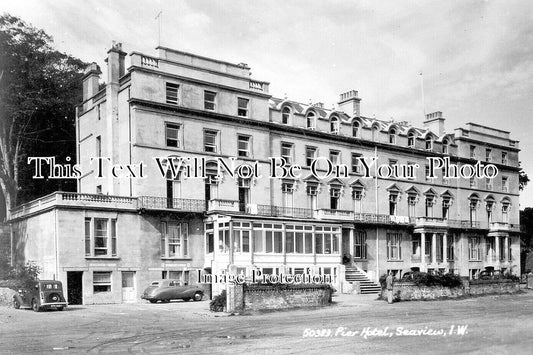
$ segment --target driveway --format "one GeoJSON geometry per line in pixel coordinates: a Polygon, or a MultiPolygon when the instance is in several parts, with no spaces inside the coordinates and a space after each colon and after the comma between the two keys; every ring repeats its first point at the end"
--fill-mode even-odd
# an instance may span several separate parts
{"type": "Polygon", "coordinates": [[[298,310],[238,316],[218,315],[208,311],[209,301],[193,302],[178,301],[165,304],[153,304],[145,303],[70,307],[67,311],[36,313],[28,310],[0,309],[0,353],[10,354],[17,353],[141,353],[193,353],[200,354],[225,353],[229,354],[248,353],[403,353],[407,354],[448,353],[529,353],[533,347],[533,291],[515,295],[490,296],[460,300],[395,303],[391,305],[375,300],[375,295],[341,295],[334,298],[334,304],[327,308],[298,310]]]}

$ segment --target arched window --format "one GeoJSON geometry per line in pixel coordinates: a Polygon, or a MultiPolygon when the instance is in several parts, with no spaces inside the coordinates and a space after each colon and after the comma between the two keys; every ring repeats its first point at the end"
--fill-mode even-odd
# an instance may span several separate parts
{"type": "Polygon", "coordinates": [[[392,128],[389,131],[389,143],[392,144],[396,144],[396,129],[392,128]]]}
{"type": "Polygon", "coordinates": [[[445,154],[449,154],[449,143],[447,139],[444,139],[442,145],[442,153],[445,154]]]}
{"type": "Polygon", "coordinates": [[[479,205],[479,200],[480,202],[479,196],[475,194],[474,194],[470,196],[469,200],[470,218],[470,222],[472,227],[476,227],[478,223],[477,214],[477,209],[479,205]]]}
{"type": "Polygon", "coordinates": [[[330,121],[330,132],[334,134],[339,134],[340,130],[340,123],[338,118],[336,117],[332,117],[330,121]]]}
{"type": "Polygon", "coordinates": [[[282,111],[282,123],[285,124],[289,124],[291,115],[291,109],[288,107],[284,107],[282,111]]]}
{"type": "Polygon", "coordinates": [[[306,118],[307,128],[312,129],[316,129],[316,116],[314,112],[312,111],[310,111],[306,116],[306,118]]]}
{"type": "Polygon", "coordinates": [[[408,147],[414,147],[415,145],[415,133],[411,131],[411,132],[408,133],[408,147]]]}
{"type": "Polygon", "coordinates": [[[354,121],[352,125],[352,136],[355,137],[359,137],[360,131],[360,125],[359,121],[354,121]]]}
{"type": "Polygon", "coordinates": [[[432,150],[433,146],[433,141],[431,135],[428,135],[425,140],[425,149],[428,150],[432,150]]]}

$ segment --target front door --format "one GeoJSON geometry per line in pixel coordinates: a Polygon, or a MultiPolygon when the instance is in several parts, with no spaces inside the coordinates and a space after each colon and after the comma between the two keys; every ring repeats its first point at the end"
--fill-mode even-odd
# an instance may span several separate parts
{"type": "Polygon", "coordinates": [[[126,271],[122,271],[122,301],[126,303],[131,302],[135,302],[136,298],[135,285],[135,272],[126,271]]]}
{"type": "Polygon", "coordinates": [[[83,304],[82,291],[82,281],[83,271],[67,271],[67,291],[68,303],[71,305],[79,305],[83,304]]]}

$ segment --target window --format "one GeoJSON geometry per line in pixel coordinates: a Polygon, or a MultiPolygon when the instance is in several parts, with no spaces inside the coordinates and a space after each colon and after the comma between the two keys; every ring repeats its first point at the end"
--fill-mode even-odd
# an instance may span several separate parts
{"type": "Polygon", "coordinates": [[[234,235],[233,242],[234,246],[233,248],[234,252],[243,253],[249,253],[250,251],[250,231],[248,230],[234,229],[234,235]]]}
{"type": "Polygon", "coordinates": [[[291,143],[282,142],[281,147],[281,156],[285,161],[286,164],[292,164],[293,158],[293,144],[291,143]]]}
{"type": "Polygon", "coordinates": [[[442,153],[445,154],[449,154],[449,144],[448,140],[444,139],[442,145],[442,153]]]}
{"type": "Polygon", "coordinates": [[[99,104],[97,106],[97,116],[98,120],[101,120],[102,108],[101,106],[103,105],[99,104]]]}
{"type": "Polygon", "coordinates": [[[330,150],[329,157],[330,162],[334,165],[339,165],[341,162],[340,155],[340,151],[332,150],[330,150]]]}
{"type": "Polygon", "coordinates": [[[316,129],[316,116],[314,112],[310,111],[306,116],[306,122],[307,128],[312,129],[316,129]]]}
{"type": "Polygon", "coordinates": [[[431,174],[429,165],[426,164],[425,167],[425,175],[424,177],[427,182],[430,178],[430,174],[431,174]]]}
{"type": "Polygon", "coordinates": [[[179,148],[180,146],[180,141],[179,136],[180,130],[180,126],[176,124],[166,123],[166,146],[169,147],[174,147],[179,148]]]}
{"type": "Polygon", "coordinates": [[[248,112],[249,100],[244,98],[238,98],[238,108],[237,112],[238,116],[243,117],[248,117],[248,112]]]}
{"type": "Polygon", "coordinates": [[[487,148],[485,153],[486,153],[485,159],[488,163],[489,162],[492,160],[492,150],[488,148],[487,148]]]}
{"type": "Polygon", "coordinates": [[[449,179],[447,177],[447,170],[445,166],[444,165],[441,169],[442,179],[442,183],[446,185],[450,184],[449,183],[449,179]]]}
{"type": "Polygon", "coordinates": [[[207,152],[211,152],[216,153],[218,149],[217,148],[217,139],[218,133],[217,131],[209,130],[204,130],[204,151],[207,152]]]}
{"type": "Polygon", "coordinates": [[[425,149],[428,150],[432,150],[433,146],[433,141],[431,135],[428,135],[428,137],[426,137],[425,142],[425,149]]]}
{"type": "Polygon", "coordinates": [[[308,194],[309,207],[310,209],[315,210],[317,209],[317,204],[318,184],[316,183],[307,183],[306,190],[307,196],[308,194]]]}
{"type": "Polygon", "coordinates": [[[390,192],[389,197],[389,214],[393,216],[395,216],[397,212],[397,205],[398,197],[398,193],[394,192],[390,192]]]}
{"type": "Polygon", "coordinates": [[[214,111],[216,110],[216,93],[214,92],[208,91],[204,91],[204,109],[214,111]]]}
{"type": "Polygon", "coordinates": [[[355,137],[359,137],[360,135],[360,122],[358,121],[354,121],[352,125],[352,136],[355,137]]]}
{"type": "Polygon", "coordinates": [[[450,260],[454,260],[454,236],[452,235],[448,235],[447,238],[447,259],[450,260]]]}
{"type": "Polygon", "coordinates": [[[282,111],[282,123],[285,124],[289,124],[291,115],[291,109],[288,107],[284,107],[282,111]]]}
{"type": "Polygon", "coordinates": [[[96,188],[96,193],[98,194],[102,194],[102,185],[97,185],[96,188]]]}
{"type": "Polygon", "coordinates": [[[390,128],[389,135],[389,143],[392,144],[396,144],[396,131],[393,127],[391,130],[390,128]]]}
{"type": "Polygon", "coordinates": [[[443,196],[442,207],[442,218],[444,219],[448,219],[449,217],[449,210],[451,203],[451,198],[448,196],[443,196]]]}
{"type": "Polygon", "coordinates": [[[250,157],[251,153],[250,150],[250,136],[238,135],[238,156],[241,157],[250,157]]]}
{"type": "Polygon", "coordinates": [[[478,237],[469,237],[468,242],[469,256],[469,260],[480,260],[480,238],[478,237]]]}
{"type": "Polygon", "coordinates": [[[509,188],[508,187],[508,177],[504,176],[502,176],[502,192],[508,192],[509,188]]]}
{"type": "Polygon", "coordinates": [[[476,158],[475,147],[476,146],[470,145],[470,158],[474,159],[476,158]]]}
{"type": "Polygon", "coordinates": [[[88,257],[112,257],[117,255],[116,221],[115,219],[93,218],[85,218],[85,255],[88,257]]]}
{"type": "Polygon", "coordinates": [[[408,210],[408,217],[416,217],[415,209],[416,207],[417,198],[417,194],[413,192],[412,192],[407,195],[408,210]]]}
{"type": "Polygon", "coordinates": [[[339,134],[340,130],[340,123],[338,118],[336,117],[332,117],[330,121],[330,132],[334,134],[339,134]]]}
{"type": "Polygon", "coordinates": [[[94,271],[93,274],[93,292],[96,293],[107,292],[111,292],[111,272],[100,272],[94,271]]]}
{"type": "Polygon", "coordinates": [[[509,215],[510,205],[509,201],[502,201],[502,222],[504,223],[508,223],[509,219],[509,215]]]}
{"type": "Polygon", "coordinates": [[[492,221],[494,204],[494,200],[491,198],[486,200],[487,222],[488,221],[490,224],[492,221]]]}
{"type": "Polygon", "coordinates": [[[470,220],[472,227],[477,221],[477,210],[479,202],[479,198],[475,197],[471,197],[470,200],[469,206],[470,210],[470,220]]]}
{"type": "Polygon", "coordinates": [[[97,136],[96,139],[96,157],[101,157],[102,155],[102,149],[101,140],[101,136],[97,136]]]}
{"type": "Polygon", "coordinates": [[[363,188],[360,186],[356,186],[352,187],[352,197],[354,200],[354,212],[357,213],[361,213],[362,211],[363,188]]]}
{"type": "Polygon", "coordinates": [[[359,174],[361,173],[361,166],[360,162],[361,154],[353,153],[351,155],[351,169],[352,173],[359,174]]]}
{"type": "Polygon", "coordinates": [[[312,162],[316,159],[317,155],[317,149],[316,147],[306,146],[306,166],[311,166],[312,162]]]}
{"type": "Polygon", "coordinates": [[[501,159],[502,157],[501,161],[502,159],[502,164],[506,164],[504,165],[508,164],[507,153],[508,152],[502,152],[501,159]]]}
{"type": "Polygon", "coordinates": [[[401,260],[401,248],[402,234],[400,233],[387,233],[387,259],[390,260],[401,260]]]}
{"type": "Polygon", "coordinates": [[[425,211],[426,217],[433,217],[433,207],[435,200],[435,195],[431,194],[427,194],[425,200],[425,211]]]}
{"type": "Polygon", "coordinates": [[[389,161],[388,165],[391,167],[392,167],[398,164],[398,160],[394,159],[389,159],[389,161]]]}
{"type": "Polygon", "coordinates": [[[178,93],[179,85],[174,83],[168,83],[167,81],[166,86],[166,103],[177,105],[178,103],[178,93]]]}
{"type": "Polygon", "coordinates": [[[472,176],[469,180],[469,184],[470,188],[475,188],[477,186],[476,181],[477,180],[473,177],[472,176]]]}
{"type": "Polygon", "coordinates": [[[378,141],[379,139],[379,127],[377,126],[373,126],[372,129],[372,140],[374,141],[378,141]]]}
{"type": "Polygon", "coordinates": [[[489,190],[493,190],[493,183],[491,178],[486,178],[486,189],[489,190]]]}
{"type": "Polygon", "coordinates": [[[168,222],[161,222],[161,258],[173,258],[188,257],[188,224],[184,223],[168,222]]]}
{"type": "Polygon", "coordinates": [[[367,233],[364,231],[354,231],[354,244],[353,257],[356,259],[366,259],[367,257],[367,247],[366,243],[367,237],[367,233]]]}
{"type": "Polygon", "coordinates": [[[415,147],[415,133],[413,132],[409,132],[408,135],[408,147],[415,147]]]}
{"type": "Polygon", "coordinates": [[[341,187],[339,186],[330,186],[330,209],[335,210],[339,209],[341,192],[341,187]]]}
{"type": "Polygon", "coordinates": [[[283,199],[282,203],[284,208],[292,208],[294,204],[294,193],[293,195],[294,188],[294,184],[292,183],[283,182],[282,185],[282,191],[283,199]]]}

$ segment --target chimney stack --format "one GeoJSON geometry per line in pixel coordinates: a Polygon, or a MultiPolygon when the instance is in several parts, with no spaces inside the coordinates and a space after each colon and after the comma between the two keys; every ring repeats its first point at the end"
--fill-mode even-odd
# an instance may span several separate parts
{"type": "Polygon", "coordinates": [[[341,94],[338,104],[339,106],[339,110],[349,115],[353,115],[359,118],[360,114],[360,104],[361,98],[358,97],[358,91],[354,90],[349,91],[341,94]]]}
{"type": "Polygon", "coordinates": [[[125,59],[126,53],[122,51],[122,44],[114,42],[113,40],[111,49],[107,52],[108,56],[106,60],[108,68],[108,77],[109,83],[119,83],[119,78],[125,74],[125,59]]]}
{"type": "Polygon", "coordinates": [[[90,98],[94,96],[98,92],[100,75],[102,73],[98,65],[93,62],[87,66],[84,72],[84,75],[82,79],[83,89],[82,100],[85,101],[90,98]]]}
{"type": "Polygon", "coordinates": [[[426,114],[426,119],[423,123],[424,127],[431,131],[433,133],[439,136],[443,135],[445,132],[444,126],[445,118],[444,119],[441,111],[437,111],[432,113],[426,114]]]}

